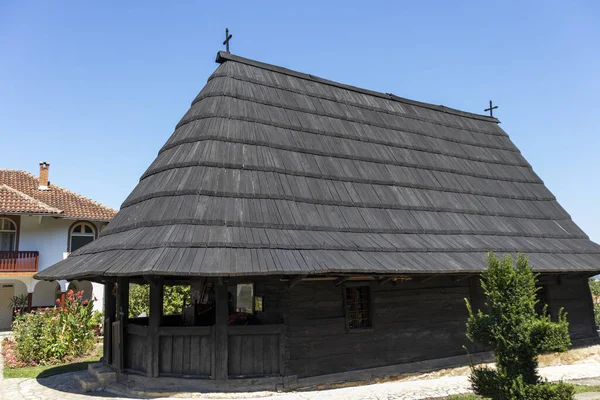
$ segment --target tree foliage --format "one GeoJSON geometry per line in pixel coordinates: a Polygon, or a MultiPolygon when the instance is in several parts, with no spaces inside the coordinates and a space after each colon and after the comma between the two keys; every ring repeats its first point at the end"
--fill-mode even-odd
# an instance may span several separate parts
{"type": "MultiPolygon", "coordinates": [[[[184,305],[190,303],[190,286],[176,285],[166,285],[163,289],[163,315],[181,314],[183,309],[184,305]]],[[[150,286],[146,284],[142,285],[136,284],[131,284],[129,291],[129,317],[134,318],[143,315],[148,316],[150,312],[149,308],[150,290],[150,286]]]]}
{"type": "Polygon", "coordinates": [[[472,341],[492,348],[496,361],[496,370],[485,368],[472,368],[471,382],[475,393],[497,400],[520,399],[571,399],[573,395],[573,388],[565,384],[550,384],[542,381],[538,373],[537,356],[543,353],[565,351],[571,346],[566,315],[561,308],[556,322],[552,322],[545,305],[541,314],[536,313],[535,306],[537,302],[536,289],[537,275],[533,273],[526,257],[520,253],[515,266],[510,255],[501,259],[491,252],[488,257],[488,268],[481,274],[481,284],[486,297],[486,313],[479,310],[475,313],[467,299],[467,305],[469,316],[467,324],[467,337],[472,341]]]}

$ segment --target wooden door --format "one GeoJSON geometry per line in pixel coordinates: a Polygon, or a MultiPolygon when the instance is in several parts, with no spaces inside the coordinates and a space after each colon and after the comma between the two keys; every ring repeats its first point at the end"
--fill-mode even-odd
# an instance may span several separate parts
{"type": "Polygon", "coordinates": [[[11,325],[12,321],[12,308],[9,307],[11,297],[13,297],[14,289],[12,285],[0,285],[0,331],[6,330],[10,330],[11,325]]]}

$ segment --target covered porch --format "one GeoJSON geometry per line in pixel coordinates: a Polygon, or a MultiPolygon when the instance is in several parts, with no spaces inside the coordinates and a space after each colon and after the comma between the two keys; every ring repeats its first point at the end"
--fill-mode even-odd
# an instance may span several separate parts
{"type": "Polygon", "coordinates": [[[279,382],[284,374],[284,329],[280,290],[276,287],[280,279],[243,280],[215,278],[176,279],[162,278],[132,278],[119,279],[105,285],[105,327],[104,346],[104,361],[116,370],[121,380],[162,377],[181,385],[215,389],[224,385],[231,379],[252,378],[252,386],[264,384],[270,387],[279,382]],[[190,296],[180,313],[165,315],[163,311],[163,291],[167,285],[190,285],[190,296]],[[150,289],[149,304],[149,316],[133,316],[130,312],[129,284],[148,284],[150,289]],[[264,298],[268,298],[268,310],[263,305],[264,298]],[[178,378],[195,378],[180,382],[178,378]]]}

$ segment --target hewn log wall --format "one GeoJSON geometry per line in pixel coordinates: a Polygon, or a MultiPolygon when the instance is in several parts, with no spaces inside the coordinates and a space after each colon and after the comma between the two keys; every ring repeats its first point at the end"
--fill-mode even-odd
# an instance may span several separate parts
{"type": "Polygon", "coordinates": [[[555,318],[560,308],[564,307],[565,312],[567,312],[567,318],[572,339],[581,339],[593,337],[597,335],[593,320],[593,305],[591,301],[591,295],[587,278],[578,276],[567,276],[562,277],[552,276],[542,276],[540,282],[545,289],[551,315],[555,318]]]}
{"type": "Polygon", "coordinates": [[[229,348],[228,355],[228,372],[230,377],[248,377],[277,376],[281,374],[282,358],[282,343],[283,325],[258,325],[254,326],[239,326],[229,327],[228,333],[229,337],[228,344],[229,348]]]}
{"type": "Polygon", "coordinates": [[[125,369],[142,373],[146,373],[148,369],[148,357],[152,354],[149,347],[148,327],[132,324],[128,324],[126,328],[126,335],[127,341],[125,350],[126,354],[125,363],[125,369]]]}
{"type": "Polygon", "coordinates": [[[439,277],[423,283],[407,282],[396,285],[371,283],[371,292],[373,307],[373,329],[346,331],[343,301],[343,286],[335,286],[332,281],[316,282],[302,282],[289,289],[288,312],[286,320],[287,338],[286,346],[288,357],[286,367],[286,374],[302,377],[403,363],[420,360],[464,354],[462,345],[466,343],[465,332],[466,311],[464,299],[470,296],[469,280],[454,282],[449,278],[439,277]]]}
{"type": "MultiPolygon", "coordinates": [[[[220,333],[218,324],[213,327],[159,327],[156,332],[158,347],[157,376],[224,379],[266,376],[296,376],[300,378],[464,355],[464,344],[473,352],[488,350],[473,345],[465,338],[467,313],[464,298],[469,299],[475,309],[484,308],[484,299],[478,277],[421,277],[405,282],[363,282],[371,287],[372,328],[347,330],[344,306],[344,286],[357,284],[351,281],[296,281],[292,284],[278,277],[246,279],[255,283],[255,295],[264,296],[264,312],[258,312],[252,322],[257,325],[227,326],[227,287],[234,285],[239,278],[217,285],[221,302],[220,333]]],[[[540,276],[540,282],[554,319],[561,306],[567,311],[573,340],[597,337],[593,323],[591,300],[586,278],[578,276],[540,276]]],[[[124,355],[118,344],[122,330],[120,320],[112,323],[111,342],[113,365],[117,366],[124,362],[126,369],[148,374],[150,363],[148,347],[150,328],[131,322],[124,327],[126,342],[124,355]]]]}
{"type": "MultiPolygon", "coordinates": [[[[346,329],[343,299],[343,285],[337,286],[332,281],[310,282],[303,281],[288,289],[286,321],[286,375],[311,376],[440,358],[465,354],[464,344],[473,352],[485,350],[482,346],[475,346],[465,338],[467,313],[464,299],[469,298],[475,309],[484,307],[484,298],[477,277],[470,279],[455,279],[440,276],[421,283],[414,281],[392,284],[371,283],[373,328],[355,331],[346,329]]],[[[589,290],[586,277],[574,277],[541,276],[540,282],[545,288],[550,311],[555,318],[560,307],[564,307],[568,313],[571,335],[574,340],[597,337],[594,327],[589,290]]]]}
{"type": "Polygon", "coordinates": [[[164,327],[159,329],[159,376],[177,376],[200,377],[206,378],[210,377],[212,373],[213,353],[213,327],[164,327]]]}

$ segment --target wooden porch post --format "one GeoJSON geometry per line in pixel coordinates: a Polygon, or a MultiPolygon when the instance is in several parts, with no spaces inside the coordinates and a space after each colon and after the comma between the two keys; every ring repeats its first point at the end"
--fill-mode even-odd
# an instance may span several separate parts
{"type": "Polygon", "coordinates": [[[215,326],[214,349],[215,353],[214,378],[217,380],[228,380],[228,336],[229,302],[227,285],[223,282],[222,278],[219,278],[215,290],[215,326]]]}
{"type": "Polygon", "coordinates": [[[104,284],[104,312],[105,318],[103,322],[104,326],[104,360],[108,365],[112,365],[112,324],[115,320],[116,314],[116,297],[113,293],[113,290],[115,283],[111,281],[106,281],[104,284]]]}
{"type": "Polygon", "coordinates": [[[60,308],[63,309],[64,309],[65,305],[65,298],[66,292],[61,292],[60,297],[60,308]]]}
{"type": "Polygon", "coordinates": [[[149,283],[150,287],[150,310],[147,342],[149,353],[147,371],[147,376],[152,377],[158,377],[159,373],[159,338],[158,331],[161,323],[163,310],[163,284],[162,280],[151,279],[149,283]]]}
{"type": "Polygon", "coordinates": [[[119,313],[118,317],[120,322],[118,350],[119,348],[119,358],[117,368],[119,371],[123,371],[126,365],[125,358],[126,353],[125,348],[127,344],[126,326],[128,321],[129,305],[129,278],[119,278],[117,283],[118,285],[118,305],[119,313]]]}
{"type": "Polygon", "coordinates": [[[32,292],[28,292],[27,297],[27,311],[29,314],[32,310],[32,297],[33,293],[32,292]]]}

